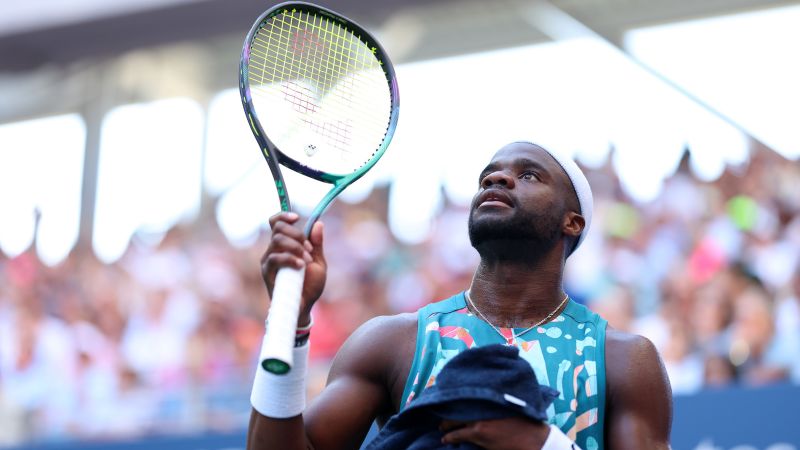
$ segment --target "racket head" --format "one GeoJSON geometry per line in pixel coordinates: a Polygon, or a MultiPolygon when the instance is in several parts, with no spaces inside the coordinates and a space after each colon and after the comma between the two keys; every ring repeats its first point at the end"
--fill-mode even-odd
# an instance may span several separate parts
{"type": "Polygon", "coordinates": [[[383,47],[369,32],[351,20],[323,7],[303,2],[288,2],[277,5],[263,13],[256,21],[245,38],[240,67],[240,94],[251,129],[273,173],[279,192],[286,190],[277,163],[313,179],[336,184],[350,184],[369,170],[384,153],[395,132],[399,110],[399,97],[394,68],[383,47]]]}

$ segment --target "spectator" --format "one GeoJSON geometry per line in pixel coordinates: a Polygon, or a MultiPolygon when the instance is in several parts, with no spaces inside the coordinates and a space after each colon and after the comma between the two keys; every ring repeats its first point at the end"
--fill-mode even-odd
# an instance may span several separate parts
{"type": "MultiPolygon", "coordinates": [[[[263,239],[244,249],[231,246],[212,222],[202,222],[194,228],[175,227],[155,246],[135,241],[121,261],[103,265],[88,248],[78,247],[56,267],[46,267],[31,250],[10,259],[0,252],[0,438],[0,443],[70,438],[123,437],[162,430],[168,424],[173,432],[240,427],[248,420],[250,379],[263,332],[265,290],[256,264],[264,247],[263,239]]],[[[653,202],[639,205],[627,197],[609,163],[587,173],[596,189],[595,225],[578,257],[567,266],[565,284],[569,293],[604,314],[614,327],[648,336],[662,353],[675,393],[691,393],[706,387],[800,381],[800,197],[796,194],[800,168],[766,151],[756,151],[747,167],[731,168],[713,182],[699,181],[684,163],[653,202]]],[[[433,228],[434,236],[417,245],[403,245],[395,240],[379,211],[385,209],[385,191],[377,190],[361,205],[336,202],[325,215],[328,235],[342,237],[329,241],[329,284],[317,311],[309,391],[313,396],[324,382],[331,357],[353,329],[373,315],[416,309],[420,304],[465,288],[477,258],[463,234],[464,208],[445,202],[433,228]]]]}

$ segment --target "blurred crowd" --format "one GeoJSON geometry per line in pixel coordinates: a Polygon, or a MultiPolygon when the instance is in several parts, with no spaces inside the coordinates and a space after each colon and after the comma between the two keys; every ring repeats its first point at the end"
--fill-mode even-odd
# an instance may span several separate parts
{"type": "MultiPolygon", "coordinates": [[[[244,429],[249,416],[249,392],[269,300],[260,275],[259,260],[268,240],[268,230],[244,248],[230,245],[211,220],[199,220],[159,236],[136,235],[127,253],[114,264],[103,264],[87,249],[79,246],[61,263],[51,268],[39,262],[34,249],[12,258],[0,253],[0,445],[34,441],[122,438],[155,433],[190,433],[244,429]]],[[[610,164],[586,171],[595,192],[596,211],[593,228],[581,249],[568,260],[565,287],[574,299],[601,313],[613,327],[647,336],[659,348],[676,396],[735,384],[751,386],[800,380],[800,165],[763,150],[754,153],[747,164],[727,169],[719,179],[707,183],[693,176],[686,157],[655,200],[643,204],[635,203],[624,193],[610,164]]],[[[374,315],[409,311],[467,288],[478,257],[467,241],[467,206],[445,202],[426,241],[413,245],[397,243],[386,224],[387,191],[379,189],[358,205],[337,202],[325,216],[326,236],[325,250],[330,269],[326,291],[314,311],[309,392],[312,397],[323,387],[332,357],[351,331],[374,315]]]]}

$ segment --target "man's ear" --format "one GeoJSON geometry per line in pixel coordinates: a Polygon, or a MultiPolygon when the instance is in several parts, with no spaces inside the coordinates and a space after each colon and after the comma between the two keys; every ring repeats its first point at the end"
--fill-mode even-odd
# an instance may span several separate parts
{"type": "Polygon", "coordinates": [[[576,212],[572,211],[568,211],[564,218],[564,221],[562,227],[562,231],[565,235],[573,237],[574,239],[578,239],[585,226],[585,221],[584,217],[576,212]]]}

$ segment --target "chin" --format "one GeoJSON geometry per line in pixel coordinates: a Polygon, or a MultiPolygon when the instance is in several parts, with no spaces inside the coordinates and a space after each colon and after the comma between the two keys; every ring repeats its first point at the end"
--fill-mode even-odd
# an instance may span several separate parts
{"type": "Polygon", "coordinates": [[[481,217],[471,216],[468,226],[470,242],[483,258],[510,260],[526,260],[536,259],[553,249],[558,242],[559,237],[557,225],[544,223],[540,218],[538,222],[516,216],[512,218],[488,217],[482,215],[481,217]]]}
{"type": "Polygon", "coordinates": [[[472,243],[493,240],[521,240],[536,239],[538,235],[536,228],[532,224],[529,218],[517,215],[499,214],[489,214],[482,212],[477,215],[474,210],[469,219],[468,226],[469,236],[472,243]]]}
{"type": "Polygon", "coordinates": [[[508,226],[508,222],[487,221],[473,222],[469,229],[469,237],[473,247],[480,252],[481,248],[490,247],[506,247],[511,246],[519,248],[523,248],[527,247],[526,242],[539,240],[537,236],[528,229],[522,229],[518,227],[508,226]]]}

